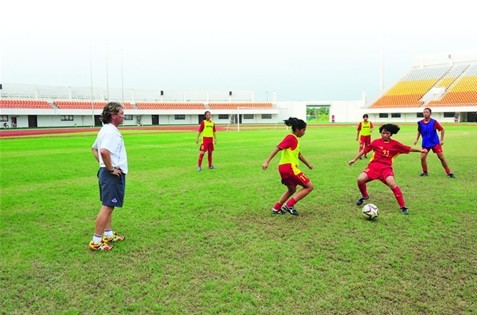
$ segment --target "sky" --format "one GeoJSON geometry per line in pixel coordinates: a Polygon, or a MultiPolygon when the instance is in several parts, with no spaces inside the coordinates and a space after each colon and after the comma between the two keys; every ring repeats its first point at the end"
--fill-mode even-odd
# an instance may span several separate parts
{"type": "Polygon", "coordinates": [[[411,69],[416,56],[423,55],[477,50],[477,28],[474,11],[469,8],[471,1],[411,0],[392,1],[350,0],[309,1],[211,0],[137,1],[109,0],[60,1],[54,0],[32,1],[1,1],[0,10],[0,83],[31,84],[90,87],[92,81],[94,87],[138,89],[180,90],[253,90],[258,101],[275,92],[278,101],[331,100],[358,100],[365,93],[367,98],[378,97],[382,86],[387,89],[411,69]]]}

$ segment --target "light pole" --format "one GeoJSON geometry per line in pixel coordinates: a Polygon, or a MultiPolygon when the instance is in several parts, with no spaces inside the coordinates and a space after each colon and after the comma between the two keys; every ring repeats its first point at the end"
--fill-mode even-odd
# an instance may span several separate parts
{"type": "Polygon", "coordinates": [[[106,46],[106,100],[109,101],[109,51],[107,43],[106,46]]]}
{"type": "Polygon", "coordinates": [[[124,80],[123,63],[123,51],[121,48],[121,76],[122,92],[122,102],[124,105],[124,80]]]}
{"type": "Polygon", "coordinates": [[[92,57],[92,49],[91,44],[89,48],[90,56],[90,75],[91,93],[91,101],[92,119],[92,127],[96,126],[95,125],[94,112],[94,95],[93,82],[92,57]]]}

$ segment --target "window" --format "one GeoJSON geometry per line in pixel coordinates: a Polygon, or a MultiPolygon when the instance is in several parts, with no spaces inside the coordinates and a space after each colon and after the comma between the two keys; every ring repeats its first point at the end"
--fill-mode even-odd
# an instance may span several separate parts
{"type": "Polygon", "coordinates": [[[74,116],[72,115],[61,115],[61,121],[74,121],[74,116]]]}
{"type": "Polygon", "coordinates": [[[263,119],[272,119],[272,114],[262,114],[261,117],[263,119]]]}
{"type": "Polygon", "coordinates": [[[8,115],[0,115],[0,121],[3,122],[8,122],[8,115]]]}
{"type": "Polygon", "coordinates": [[[185,120],[185,115],[175,115],[174,118],[176,120],[185,120]]]}
{"type": "Polygon", "coordinates": [[[254,119],[254,114],[244,114],[243,117],[243,119],[254,119]]]}
{"type": "Polygon", "coordinates": [[[133,115],[124,115],[124,120],[133,120],[133,115]]]}
{"type": "Polygon", "coordinates": [[[401,113],[391,113],[391,117],[394,118],[401,118],[401,113]]]}
{"type": "Polygon", "coordinates": [[[388,118],[388,113],[379,113],[379,118],[388,118]]]}
{"type": "Polygon", "coordinates": [[[219,114],[218,117],[219,120],[223,119],[227,119],[228,120],[229,119],[229,115],[227,114],[219,114]]]}
{"type": "Polygon", "coordinates": [[[418,113],[416,115],[417,118],[423,118],[424,116],[422,112],[418,113]]]}
{"type": "Polygon", "coordinates": [[[454,112],[444,112],[444,118],[454,118],[456,113],[454,112]]]}

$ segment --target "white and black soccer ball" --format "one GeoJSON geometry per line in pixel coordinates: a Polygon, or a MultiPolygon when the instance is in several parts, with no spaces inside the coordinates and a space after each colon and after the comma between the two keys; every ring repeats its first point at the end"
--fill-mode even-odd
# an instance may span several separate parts
{"type": "Polygon", "coordinates": [[[362,213],[365,218],[369,220],[371,220],[375,219],[378,215],[378,208],[376,205],[372,204],[366,204],[362,209],[362,213]]]}

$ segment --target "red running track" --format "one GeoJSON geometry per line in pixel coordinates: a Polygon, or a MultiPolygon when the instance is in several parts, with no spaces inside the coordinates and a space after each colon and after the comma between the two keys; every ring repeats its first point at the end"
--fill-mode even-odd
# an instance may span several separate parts
{"type": "MultiPolygon", "coordinates": [[[[6,129],[0,130],[0,137],[13,137],[26,136],[39,135],[58,134],[62,134],[84,132],[95,132],[99,131],[100,127],[89,127],[87,128],[63,128],[41,129],[6,129]]],[[[176,131],[197,131],[199,126],[191,125],[187,126],[153,126],[131,127],[120,127],[120,130],[153,130],[176,131]]],[[[224,127],[219,127],[220,130],[224,127]]]]}

